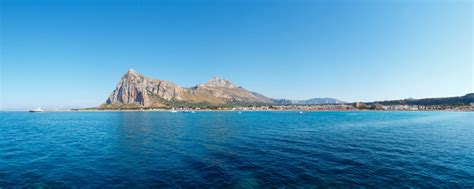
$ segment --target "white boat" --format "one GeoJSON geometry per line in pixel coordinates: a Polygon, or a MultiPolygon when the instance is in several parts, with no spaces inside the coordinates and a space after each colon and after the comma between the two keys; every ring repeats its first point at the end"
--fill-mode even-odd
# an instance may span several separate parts
{"type": "Polygon", "coordinates": [[[44,111],[40,108],[36,108],[38,109],[30,110],[28,111],[30,112],[42,112],[44,111]]]}
{"type": "Polygon", "coordinates": [[[192,114],[193,112],[193,114],[197,112],[193,111],[191,111],[192,114]]]}
{"type": "Polygon", "coordinates": [[[299,114],[303,114],[303,112],[301,111],[299,111],[299,114]]]}

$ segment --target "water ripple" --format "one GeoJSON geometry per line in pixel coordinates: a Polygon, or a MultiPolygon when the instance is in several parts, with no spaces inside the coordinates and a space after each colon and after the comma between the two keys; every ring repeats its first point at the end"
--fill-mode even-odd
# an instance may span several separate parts
{"type": "Polygon", "coordinates": [[[14,112],[1,112],[0,117],[0,187],[65,188],[261,188],[327,188],[351,188],[355,187],[400,188],[410,187],[421,188],[472,188],[474,184],[474,114],[459,112],[309,112],[302,114],[291,112],[244,112],[240,114],[233,112],[198,112],[194,114],[173,114],[164,112],[52,113],[35,114],[14,112]]]}

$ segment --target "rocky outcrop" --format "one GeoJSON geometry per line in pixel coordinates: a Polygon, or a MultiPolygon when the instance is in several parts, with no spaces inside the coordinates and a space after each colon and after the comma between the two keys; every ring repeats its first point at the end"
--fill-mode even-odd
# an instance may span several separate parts
{"type": "Polygon", "coordinates": [[[205,87],[212,88],[237,88],[229,81],[225,80],[218,77],[213,77],[211,80],[204,84],[198,85],[198,87],[205,88],[205,87]]]}
{"type": "Polygon", "coordinates": [[[157,80],[144,76],[138,73],[133,70],[129,70],[121,79],[118,83],[116,88],[109,97],[106,102],[108,104],[135,104],[140,106],[149,107],[155,106],[158,107],[166,106],[169,104],[165,101],[180,100],[181,98],[179,94],[183,93],[184,89],[181,87],[173,83],[167,81],[157,80]]]}
{"type": "Polygon", "coordinates": [[[269,104],[273,103],[272,99],[257,93],[249,91],[241,87],[237,87],[229,81],[215,77],[205,84],[201,84],[191,88],[184,88],[172,82],[149,78],[130,69],[121,79],[118,83],[116,88],[108,98],[104,107],[119,106],[150,107],[169,107],[181,105],[205,104],[212,105],[237,104],[269,104]]]}
{"type": "Polygon", "coordinates": [[[194,90],[198,93],[204,94],[208,94],[221,100],[227,104],[238,104],[267,103],[274,103],[270,98],[264,96],[257,93],[251,92],[241,87],[237,87],[230,82],[226,80],[216,77],[213,78],[213,79],[204,84],[198,85],[194,90]]]}

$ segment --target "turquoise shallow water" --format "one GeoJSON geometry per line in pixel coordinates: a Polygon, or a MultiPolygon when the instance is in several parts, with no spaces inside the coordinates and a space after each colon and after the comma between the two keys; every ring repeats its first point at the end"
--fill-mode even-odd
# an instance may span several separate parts
{"type": "Polygon", "coordinates": [[[376,187],[419,187],[424,188],[439,187],[474,188],[474,113],[470,112],[308,112],[301,114],[293,112],[198,112],[194,114],[186,113],[152,112],[94,112],[36,113],[2,112],[0,116],[0,187],[52,187],[56,188],[79,187],[129,187],[138,188],[161,187],[210,187],[221,188],[238,187],[242,188],[261,187],[351,187],[355,186],[376,187]]]}

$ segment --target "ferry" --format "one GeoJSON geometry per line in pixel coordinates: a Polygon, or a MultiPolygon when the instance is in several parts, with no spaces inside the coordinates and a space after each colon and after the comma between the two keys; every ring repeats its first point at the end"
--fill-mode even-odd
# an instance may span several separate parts
{"type": "Polygon", "coordinates": [[[42,112],[44,111],[40,108],[36,108],[38,109],[30,110],[28,111],[30,112],[42,112]]]}

